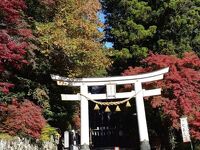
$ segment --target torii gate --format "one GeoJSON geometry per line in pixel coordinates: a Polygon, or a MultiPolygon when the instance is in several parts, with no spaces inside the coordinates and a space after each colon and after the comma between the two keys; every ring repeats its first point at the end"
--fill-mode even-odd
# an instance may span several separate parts
{"type": "Polygon", "coordinates": [[[168,72],[170,68],[165,68],[149,73],[141,74],[137,75],[125,76],[107,77],[97,78],[69,78],[61,77],[57,75],[51,75],[51,78],[56,81],[58,85],[67,86],[80,86],[80,93],[74,94],[61,94],[61,100],[72,101],[76,100],[80,101],[81,112],[81,150],[89,150],[89,116],[88,101],[87,97],[94,100],[113,99],[118,99],[127,98],[131,97],[135,95],[136,101],[136,106],[138,125],[139,129],[140,145],[140,150],[150,150],[149,138],[148,133],[147,127],[145,110],[143,97],[148,96],[160,95],[162,93],[160,88],[148,90],[142,89],[142,83],[154,81],[163,79],[164,74],[168,72]],[[106,94],[92,94],[88,92],[88,86],[106,86],[106,94]],[[116,93],[116,85],[123,85],[125,84],[134,84],[134,89],[130,92],[126,92],[116,93]]]}

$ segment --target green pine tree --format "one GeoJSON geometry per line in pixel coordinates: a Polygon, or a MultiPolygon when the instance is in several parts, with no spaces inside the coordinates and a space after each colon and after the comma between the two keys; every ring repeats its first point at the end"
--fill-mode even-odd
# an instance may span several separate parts
{"type": "MultiPolygon", "coordinates": [[[[105,31],[106,36],[105,40],[114,43],[113,48],[117,50],[125,52],[129,52],[130,55],[126,55],[132,63],[143,58],[147,56],[148,50],[159,53],[164,54],[176,54],[180,56],[186,51],[195,51],[199,56],[200,42],[200,23],[200,0],[158,0],[154,1],[150,0],[102,0],[103,10],[106,16],[106,26],[105,31]]],[[[120,61],[123,61],[126,63],[124,59],[120,61]]]]}

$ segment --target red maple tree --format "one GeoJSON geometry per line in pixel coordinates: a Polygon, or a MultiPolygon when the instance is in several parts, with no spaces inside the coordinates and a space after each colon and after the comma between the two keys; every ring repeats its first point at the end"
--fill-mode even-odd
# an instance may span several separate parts
{"type": "MultiPolygon", "coordinates": [[[[27,51],[29,47],[28,39],[33,38],[32,32],[29,28],[24,16],[25,16],[24,11],[26,7],[24,0],[1,0],[0,5],[0,91],[6,94],[9,93],[9,89],[15,85],[10,83],[10,79],[16,70],[20,70],[23,65],[28,63],[26,57],[27,51]]],[[[38,139],[41,133],[41,130],[44,126],[46,122],[42,114],[42,109],[26,99],[24,102],[18,103],[16,99],[12,101],[12,104],[8,104],[1,102],[0,105],[0,132],[6,132],[12,135],[27,135],[31,136],[38,139]]]]}
{"type": "Polygon", "coordinates": [[[155,54],[151,53],[147,58],[141,62],[145,64],[145,67],[130,67],[121,74],[126,75],[130,75],[152,71],[166,67],[170,67],[170,71],[165,75],[164,80],[155,82],[151,84],[143,85],[147,87],[149,86],[154,87],[162,87],[162,95],[153,97],[151,104],[153,108],[160,107],[165,115],[170,120],[171,124],[174,128],[179,129],[180,127],[180,117],[187,115],[190,128],[190,132],[193,138],[200,139],[200,93],[200,58],[193,53],[185,53],[182,59],[175,56],[163,55],[155,54]]]}
{"type": "Polygon", "coordinates": [[[1,73],[0,80],[0,90],[5,93],[8,93],[10,87],[14,86],[13,84],[7,83],[9,74],[11,74],[12,70],[15,69],[19,69],[21,68],[23,64],[27,64],[28,63],[26,59],[25,60],[26,50],[27,46],[28,48],[28,43],[26,42],[27,38],[33,37],[32,36],[32,32],[27,27],[27,25],[22,16],[24,8],[25,10],[26,8],[26,4],[25,6],[24,0],[1,0],[0,5],[0,75],[1,73]]]}
{"type": "Polygon", "coordinates": [[[0,123],[0,128],[1,132],[5,132],[10,134],[11,135],[27,135],[31,136],[35,138],[39,138],[41,133],[42,128],[45,126],[46,122],[43,116],[42,115],[42,109],[31,102],[27,100],[21,103],[20,103],[13,99],[12,104],[4,104],[0,103],[0,118],[1,122],[0,123]]]}

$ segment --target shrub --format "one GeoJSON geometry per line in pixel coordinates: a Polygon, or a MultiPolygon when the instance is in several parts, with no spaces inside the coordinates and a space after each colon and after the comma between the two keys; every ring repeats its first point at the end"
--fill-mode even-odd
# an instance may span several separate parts
{"type": "Polygon", "coordinates": [[[59,135],[59,134],[56,129],[52,127],[48,124],[46,124],[46,125],[42,130],[40,138],[42,141],[50,141],[51,140],[51,136],[55,137],[55,136],[59,135]]]}
{"type": "Polygon", "coordinates": [[[41,133],[42,128],[45,126],[46,122],[43,116],[42,115],[42,109],[30,101],[26,100],[24,102],[20,103],[13,99],[12,104],[0,104],[0,114],[1,118],[0,128],[1,132],[7,133],[11,135],[23,135],[30,136],[34,138],[39,138],[41,133]]]}

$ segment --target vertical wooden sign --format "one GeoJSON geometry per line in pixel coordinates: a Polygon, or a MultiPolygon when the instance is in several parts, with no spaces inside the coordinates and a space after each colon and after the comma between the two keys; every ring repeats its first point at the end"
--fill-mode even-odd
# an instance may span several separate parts
{"type": "Polygon", "coordinates": [[[180,118],[181,128],[182,134],[183,142],[191,142],[189,131],[187,119],[187,117],[182,117],[180,118]]]}

